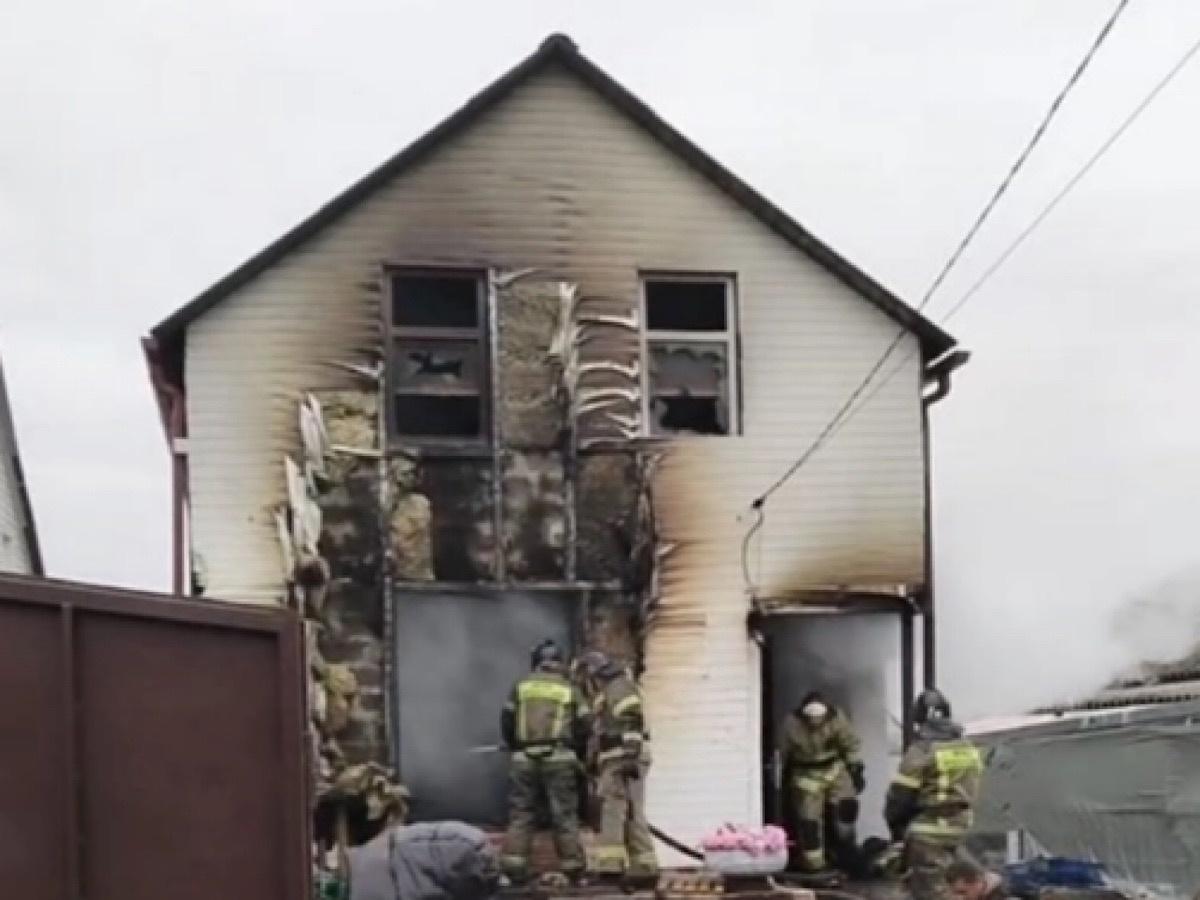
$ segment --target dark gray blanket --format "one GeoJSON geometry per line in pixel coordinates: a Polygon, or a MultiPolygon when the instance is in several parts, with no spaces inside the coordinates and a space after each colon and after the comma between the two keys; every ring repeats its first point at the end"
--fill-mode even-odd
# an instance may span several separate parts
{"type": "Polygon", "coordinates": [[[497,891],[499,874],[497,861],[484,833],[478,829],[458,822],[445,822],[400,826],[387,830],[370,843],[348,850],[350,900],[489,900],[497,891]]]}

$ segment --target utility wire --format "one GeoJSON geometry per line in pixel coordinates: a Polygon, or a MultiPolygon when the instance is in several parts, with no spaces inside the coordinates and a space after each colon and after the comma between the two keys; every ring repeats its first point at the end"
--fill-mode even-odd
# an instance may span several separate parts
{"type": "Polygon", "coordinates": [[[1098,149],[1003,252],[983,273],[980,277],[949,310],[942,319],[944,323],[951,318],[981,289],[1072,190],[1091,170],[1200,50],[1200,40],[1197,40],[1133,110],[1120,125],[1101,145],[1098,149]]]}
{"type": "MultiPolygon", "coordinates": [[[[1037,128],[973,223],[932,282],[916,308],[917,313],[923,311],[937,290],[964,253],[1047,131],[1048,127],[1057,114],[1067,96],[1078,82],[1128,4],[1129,0],[1120,0],[1087,51],[1051,104],[1037,128]]],[[[867,373],[808,447],[752,504],[753,509],[760,510],[770,496],[785,484],[821,447],[839,427],[839,423],[850,410],[905,337],[907,329],[902,327],[867,373]]]]}
{"type": "MultiPolygon", "coordinates": [[[[1013,255],[1016,251],[1108,152],[1162,92],[1200,52],[1200,39],[1197,39],[1099,147],[1030,222],[947,312],[941,319],[942,325],[960,311],[1013,255]]],[[[914,349],[869,393],[861,404],[845,416],[834,431],[839,430],[889,382],[895,377],[916,354],[914,349]]]]}
{"type": "Polygon", "coordinates": [[[1044,135],[1069,93],[1075,86],[1108,36],[1116,22],[1128,4],[1129,0],[1120,0],[1081,60],[1051,104],[1039,125],[1024,148],[1014,161],[1009,171],[979,214],[924,295],[918,307],[918,311],[924,308],[976,235],[1044,135]]]}

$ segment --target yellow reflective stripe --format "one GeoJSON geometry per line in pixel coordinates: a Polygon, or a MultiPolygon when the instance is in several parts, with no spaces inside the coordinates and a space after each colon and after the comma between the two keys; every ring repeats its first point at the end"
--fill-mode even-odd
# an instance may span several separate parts
{"type": "Polygon", "coordinates": [[[615,846],[597,846],[593,852],[594,870],[604,873],[617,873],[622,872],[628,867],[628,853],[623,845],[615,846]]]}
{"type": "Polygon", "coordinates": [[[929,820],[915,820],[908,829],[911,833],[933,836],[956,837],[966,834],[970,829],[972,824],[970,815],[964,815],[963,820],[957,823],[952,823],[945,819],[929,820]]]}
{"type": "Polygon", "coordinates": [[[801,777],[794,782],[800,790],[812,792],[823,791],[826,787],[826,783],[819,780],[801,777]]]}
{"type": "Polygon", "coordinates": [[[569,704],[572,698],[572,691],[568,685],[538,680],[528,680],[520,684],[518,688],[518,697],[521,702],[540,700],[552,702],[564,705],[569,704]]]}
{"type": "Polygon", "coordinates": [[[897,773],[894,777],[892,783],[896,785],[916,790],[920,789],[921,785],[920,781],[913,777],[905,775],[901,773],[897,773]]]}
{"type": "Polygon", "coordinates": [[[622,741],[626,743],[641,743],[643,740],[643,736],[641,732],[635,731],[627,732],[622,734],[622,741]]]}
{"type": "Polygon", "coordinates": [[[825,855],[823,850],[804,851],[803,856],[806,863],[815,868],[823,868],[825,863],[825,855]]]}
{"type": "Polygon", "coordinates": [[[554,717],[552,723],[552,729],[551,734],[557,739],[563,735],[564,731],[564,720],[567,708],[570,701],[570,695],[568,694],[568,702],[556,704],[554,717]]]}
{"type": "MultiPolygon", "coordinates": [[[[540,679],[530,679],[519,684],[517,690],[517,700],[519,704],[537,701],[550,702],[556,705],[554,718],[552,724],[553,734],[556,738],[562,734],[563,724],[566,709],[573,699],[573,691],[569,685],[540,679]]],[[[526,716],[523,709],[518,718],[517,729],[518,741],[523,742],[528,739],[526,716]]]]}
{"type": "Polygon", "coordinates": [[[983,768],[981,756],[976,748],[972,746],[953,746],[937,748],[934,752],[935,764],[939,772],[944,772],[950,775],[956,775],[980,772],[983,768]]]}
{"type": "Polygon", "coordinates": [[[573,751],[560,747],[543,754],[532,754],[523,750],[514,752],[511,757],[513,761],[526,762],[559,762],[574,761],[576,757],[573,751]]]}
{"type": "Polygon", "coordinates": [[[636,694],[632,694],[615,703],[612,709],[612,714],[615,718],[620,716],[633,707],[640,706],[641,700],[636,694]]]}

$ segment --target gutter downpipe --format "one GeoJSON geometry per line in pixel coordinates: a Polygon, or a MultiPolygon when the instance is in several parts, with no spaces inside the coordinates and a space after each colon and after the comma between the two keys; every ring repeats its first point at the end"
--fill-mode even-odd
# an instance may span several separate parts
{"type": "Polygon", "coordinates": [[[936,628],[932,523],[932,507],[931,448],[929,418],[929,408],[949,396],[952,384],[952,374],[970,359],[970,353],[963,350],[951,350],[924,367],[923,386],[933,382],[936,386],[928,395],[922,395],[921,416],[924,468],[924,584],[920,603],[922,614],[922,637],[923,683],[926,688],[936,687],[936,628]]]}
{"type": "Polygon", "coordinates": [[[161,361],[159,346],[154,338],[146,337],[142,343],[171,458],[172,550],[172,592],[175,596],[184,597],[185,551],[184,547],[185,511],[187,484],[186,413],[184,392],[169,381],[161,361]]]}

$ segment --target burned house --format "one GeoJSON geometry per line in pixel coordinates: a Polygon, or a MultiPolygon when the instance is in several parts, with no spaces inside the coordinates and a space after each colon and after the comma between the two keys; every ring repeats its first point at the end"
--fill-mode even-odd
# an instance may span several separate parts
{"type": "Polygon", "coordinates": [[[173,458],[177,590],[254,603],[299,605],[313,622],[317,673],[338,673],[336,744],[345,759],[394,762],[412,793],[413,815],[497,822],[503,817],[503,758],[478,749],[497,741],[497,708],[541,636],[618,653],[642,670],[656,762],[648,787],[652,819],[687,840],[710,822],[760,820],[774,804],[769,751],[775,721],[814,682],[849,704],[881,765],[898,731],[888,720],[913,688],[914,630],[932,651],[927,406],[947,392],[955,342],[705,154],[583,56],[567,37],[555,36],[450,117],[152,330],[145,346],[173,458]],[[822,448],[756,511],[751,504],[801,455],[892,340],[900,340],[887,374],[822,448]]]}

